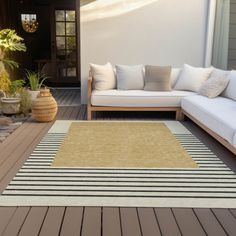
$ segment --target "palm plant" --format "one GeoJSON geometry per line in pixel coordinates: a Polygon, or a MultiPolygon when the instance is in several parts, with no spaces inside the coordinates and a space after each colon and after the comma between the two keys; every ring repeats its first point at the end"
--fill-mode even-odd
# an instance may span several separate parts
{"type": "Polygon", "coordinates": [[[43,85],[44,81],[49,78],[49,77],[44,74],[40,73],[42,72],[38,72],[27,70],[26,71],[26,78],[28,79],[30,87],[31,90],[34,91],[40,90],[40,89],[43,85]]]}

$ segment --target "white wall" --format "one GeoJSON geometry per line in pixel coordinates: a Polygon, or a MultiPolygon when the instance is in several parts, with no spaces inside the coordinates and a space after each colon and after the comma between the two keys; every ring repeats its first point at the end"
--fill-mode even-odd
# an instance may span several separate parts
{"type": "Polygon", "coordinates": [[[86,21],[85,12],[81,11],[81,37],[80,41],[81,45],[81,75],[82,97],[82,103],[86,103],[87,99],[87,79],[90,62],[104,64],[108,61],[114,64],[136,64],[171,65],[175,67],[179,67],[186,63],[197,66],[204,66],[206,33],[207,29],[208,9],[208,0],[157,0],[152,3],[124,14],[100,19],[96,19],[96,14],[93,13],[95,20],[86,21]]]}

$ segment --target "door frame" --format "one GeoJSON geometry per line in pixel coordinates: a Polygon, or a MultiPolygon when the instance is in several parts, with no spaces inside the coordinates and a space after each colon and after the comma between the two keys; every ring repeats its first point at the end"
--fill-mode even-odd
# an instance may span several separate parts
{"type": "Polygon", "coordinates": [[[53,77],[51,80],[52,84],[59,87],[69,87],[73,86],[80,87],[81,82],[81,78],[80,67],[81,69],[80,61],[81,63],[80,56],[80,4],[79,0],[74,0],[74,4],[59,4],[55,3],[51,5],[51,10],[50,8],[51,16],[51,56],[53,72],[53,77]],[[75,12],[75,23],[76,31],[75,29],[76,39],[76,70],[77,80],[72,82],[67,83],[62,81],[61,83],[59,79],[57,76],[56,53],[56,27],[55,14],[55,10],[74,10],[75,12]]]}

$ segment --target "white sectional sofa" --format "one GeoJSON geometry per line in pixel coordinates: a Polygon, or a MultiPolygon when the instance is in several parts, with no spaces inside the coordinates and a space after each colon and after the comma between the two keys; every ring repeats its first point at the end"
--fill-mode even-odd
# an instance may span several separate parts
{"type": "MultiPolygon", "coordinates": [[[[197,92],[181,90],[161,91],[129,90],[108,89],[106,90],[94,90],[92,84],[93,77],[90,75],[88,82],[88,95],[87,118],[89,121],[92,117],[92,112],[95,111],[176,111],[176,120],[182,120],[185,114],[187,116],[195,122],[235,154],[236,154],[236,72],[234,72],[230,79],[228,86],[223,94],[214,98],[210,98],[197,94],[197,92]]],[[[179,69],[172,69],[171,78],[172,89],[173,89],[179,75],[179,69]]],[[[229,75],[232,72],[228,72],[229,75]]]]}

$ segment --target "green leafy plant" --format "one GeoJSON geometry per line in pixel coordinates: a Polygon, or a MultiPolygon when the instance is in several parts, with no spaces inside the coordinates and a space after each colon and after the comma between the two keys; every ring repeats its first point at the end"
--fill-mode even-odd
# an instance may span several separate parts
{"type": "Polygon", "coordinates": [[[14,97],[18,95],[18,94],[23,88],[25,81],[23,80],[15,80],[11,82],[9,88],[7,92],[6,90],[7,97],[14,97]]]}
{"type": "Polygon", "coordinates": [[[19,93],[21,99],[20,102],[20,112],[24,114],[25,115],[26,115],[30,112],[32,104],[32,100],[31,96],[27,90],[25,89],[21,89],[19,93]]]}
{"type": "Polygon", "coordinates": [[[4,30],[0,30],[0,62],[6,64],[12,68],[18,67],[18,63],[15,61],[7,57],[6,54],[11,51],[26,51],[26,47],[24,43],[23,42],[24,39],[17,35],[16,31],[11,29],[2,29],[4,30]]]}
{"type": "Polygon", "coordinates": [[[49,78],[49,77],[44,74],[43,74],[40,72],[36,72],[28,70],[26,70],[26,77],[29,82],[30,89],[33,91],[37,91],[38,90],[42,87],[45,80],[49,78]]]}

